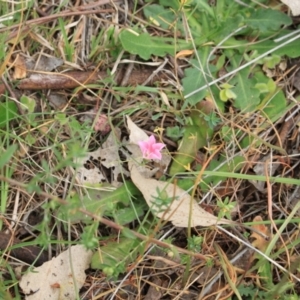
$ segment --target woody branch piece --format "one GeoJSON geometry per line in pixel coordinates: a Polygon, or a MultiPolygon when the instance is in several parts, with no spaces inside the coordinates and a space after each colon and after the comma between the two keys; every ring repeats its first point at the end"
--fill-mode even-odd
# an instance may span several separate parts
{"type": "MultiPolygon", "coordinates": [[[[28,78],[23,79],[19,81],[16,85],[16,89],[24,90],[61,89],[70,89],[89,84],[100,82],[107,77],[107,73],[104,71],[70,71],[72,72],[60,73],[37,73],[33,74],[28,78]]],[[[143,83],[153,72],[150,70],[144,69],[146,70],[133,70],[128,80],[127,85],[132,86],[138,85],[143,83]]],[[[125,71],[119,71],[114,79],[118,85],[121,81],[125,71]]],[[[149,84],[153,84],[153,82],[160,80],[165,77],[162,75],[155,75],[149,84]]],[[[0,83],[0,95],[6,91],[6,86],[2,83],[0,83]]]]}

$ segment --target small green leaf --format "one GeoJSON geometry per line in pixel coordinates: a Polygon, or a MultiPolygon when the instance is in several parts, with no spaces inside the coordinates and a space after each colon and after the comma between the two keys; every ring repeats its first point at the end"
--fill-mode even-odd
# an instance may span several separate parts
{"type": "Polygon", "coordinates": [[[225,90],[227,98],[230,99],[236,99],[237,97],[237,96],[231,89],[227,89],[225,90]]]}
{"type": "Polygon", "coordinates": [[[0,157],[0,169],[11,159],[14,154],[14,153],[17,149],[17,145],[16,144],[12,144],[14,145],[9,146],[6,151],[2,152],[1,156],[0,157]]]}
{"type": "Polygon", "coordinates": [[[234,87],[234,86],[230,84],[225,82],[226,83],[223,83],[219,86],[223,89],[230,89],[234,87]]]}
{"type": "Polygon", "coordinates": [[[137,253],[130,258],[132,252],[140,243],[140,241],[136,239],[122,237],[117,241],[108,242],[105,246],[101,247],[96,251],[92,257],[91,268],[96,269],[103,269],[109,267],[113,268],[119,263],[125,260],[129,260],[133,260],[137,253]]]}
{"type": "Polygon", "coordinates": [[[7,127],[5,126],[9,123],[8,122],[17,117],[18,117],[18,111],[15,102],[9,101],[8,101],[4,103],[0,103],[0,128],[7,127]]]}
{"type": "Polygon", "coordinates": [[[21,95],[20,101],[22,105],[22,108],[25,108],[28,113],[33,113],[36,106],[36,101],[33,99],[29,97],[23,95],[22,97],[21,95]]]}
{"type": "Polygon", "coordinates": [[[259,90],[261,94],[262,93],[268,93],[269,91],[267,84],[263,83],[256,83],[255,86],[255,88],[259,90]]]}
{"type": "MultiPolygon", "coordinates": [[[[182,84],[184,88],[184,94],[186,95],[196,90],[196,89],[205,85],[205,79],[202,73],[196,68],[188,68],[184,70],[185,76],[182,80],[182,84]]],[[[187,104],[183,107],[185,108],[188,104],[191,105],[195,105],[201,101],[205,96],[206,95],[206,91],[205,89],[196,93],[192,96],[187,99],[186,102],[187,104]]]]}
{"type": "Polygon", "coordinates": [[[227,102],[228,98],[227,99],[226,89],[222,89],[224,90],[220,90],[219,96],[220,98],[223,102],[227,102]]]}
{"type": "Polygon", "coordinates": [[[162,6],[157,4],[152,4],[154,5],[145,6],[143,10],[145,15],[148,19],[151,22],[157,26],[159,26],[165,29],[169,29],[176,17],[173,11],[166,9],[162,6]]]}
{"type": "Polygon", "coordinates": [[[69,122],[69,118],[67,117],[65,113],[59,112],[55,114],[55,120],[57,120],[58,121],[60,125],[64,125],[69,122]]]}
{"type": "Polygon", "coordinates": [[[277,55],[271,55],[273,56],[268,56],[264,58],[263,59],[264,65],[269,68],[271,69],[276,67],[275,66],[279,64],[281,60],[281,57],[277,55]]]}

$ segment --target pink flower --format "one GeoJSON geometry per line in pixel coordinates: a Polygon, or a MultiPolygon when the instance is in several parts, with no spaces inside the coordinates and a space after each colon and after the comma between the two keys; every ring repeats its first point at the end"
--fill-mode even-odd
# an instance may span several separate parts
{"type": "Polygon", "coordinates": [[[110,132],[111,130],[111,128],[109,123],[108,118],[105,114],[99,114],[97,119],[94,125],[94,130],[99,132],[104,135],[110,132]]]}
{"type": "Polygon", "coordinates": [[[155,137],[152,134],[147,141],[142,141],[138,142],[138,144],[142,152],[144,160],[145,159],[156,159],[161,160],[162,156],[161,152],[160,152],[165,146],[165,144],[161,143],[156,143],[155,137]]]}

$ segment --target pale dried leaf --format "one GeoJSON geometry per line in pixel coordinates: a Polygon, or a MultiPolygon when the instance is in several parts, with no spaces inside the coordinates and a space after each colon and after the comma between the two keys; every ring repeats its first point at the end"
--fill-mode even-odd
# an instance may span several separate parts
{"type": "Polygon", "coordinates": [[[58,67],[62,65],[64,61],[62,59],[51,56],[39,55],[38,55],[33,58],[28,58],[26,61],[26,65],[28,70],[42,71],[49,72],[54,70],[58,67]]]}
{"type": "Polygon", "coordinates": [[[130,132],[129,138],[130,142],[137,145],[139,141],[145,141],[149,138],[147,134],[133,122],[129,116],[126,116],[127,121],[127,125],[130,132]]]}
{"type": "Polygon", "coordinates": [[[49,50],[54,51],[54,49],[48,41],[41,35],[32,31],[30,31],[29,34],[31,39],[34,40],[39,43],[43,46],[49,49],[49,50]]]}
{"type": "Polygon", "coordinates": [[[86,277],[85,270],[89,267],[92,256],[92,251],[88,250],[87,251],[83,245],[76,245],[65,251],[55,258],[45,263],[31,272],[24,275],[21,279],[19,284],[26,296],[26,300],[39,300],[43,299],[60,300],[72,300],[77,299],[78,292],[85,282],[86,277]]]}
{"type": "Polygon", "coordinates": [[[293,16],[297,16],[300,15],[300,1],[298,0],[281,0],[281,2],[285,4],[291,9],[292,13],[293,16]]]}
{"type": "Polygon", "coordinates": [[[210,226],[220,224],[230,224],[231,222],[224,219],[220,219],[202,209],[188,193],[175,185],[153,179],[145,178],[141,175],[135,163],[129,161],[129,167],[132,181],[142,193],[148,205],[157,217],[170,221],[177,227],[189,227],[189,218],[191,218],[191,227],[200,226],[210,226]],[[159,198],[159,193],[162,193],[165,197],[174,199],[168,207],[160,208],[160,212],[155,204],[155,199],[159,198]],[[192,205],[191,214],[190,216],[190,209],[192,205]]]}
{"type": "Polygon", "coordinates": [[[123,169],[122,165],[120,163],[118,152],[119,146],[115,139],[120,139],[120,130],[116,128],[113,133],[112,131],[107,139],[100,148],[95,151],[89,152],[85,157],[76,159],[76,162],[80,164],[80,167],[77,168],[76,178],[79,183],[84,185],[88,184],[96,184],[106,182],[106,176],[102,173],[101,166],[111,170],[112,184],[118,185],[117,179],[120,174],[128,175],[127,171],[123,169]]]}
{"type": "Polygon", "coordinates": [[[168,99],[168,96],[163,91],[159,91],[159,93],[163,102],[166,106],[170,108],[171,107],[170,103],[168,99]]]}

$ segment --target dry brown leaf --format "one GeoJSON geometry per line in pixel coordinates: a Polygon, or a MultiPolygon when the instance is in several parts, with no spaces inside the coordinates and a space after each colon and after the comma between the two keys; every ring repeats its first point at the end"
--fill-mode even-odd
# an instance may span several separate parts
{"type": "Polygon", "coordinates": [[[26,78],[27,72],[27,70],[24,57],[18,54],[13,64],[14,66],[13,80],[14,79],[19,79],[26,78]]]}
{"type": "Polygon", "coordinates": [[[178,52],[175,57],[176,59],[189,56],[193,54],[194,52],[194,50],[182,50],[178,52]]]}
{"type": "Polygon", "coordinates": [[[224,219],[220,219],[213,215],[207,212],[198,205],[194,199],[191,200],[191,196],[187,192],[175,185],[153,179],[143,177],[138,170],[138,168],[134,162],[129,162],[129,167],[132,181],[141,192],[143,195],[148,205],[153,211],[156,216],[172,222],[177,227],[189,227],[189,218],[191,218],[191,227],[200,226],[210,226],[220,224],[232,224],[232,222],[224,219]],[[157,212],[158,208],[155,205],[155,200],[163,195],[164,198],[169,198],[174,199],[168,207],[163,207],[157,212]],[[192,212],[190,216],[190,207],[192,205],[192,212]]]}
{"type": "MultiPolygon", "coordinates": [[[[269,237],[270,237],[270,231],[268,227],[263,224],[255,224],[251,226],[253,227],[252,228],[257,231],[253,231],[250,237],[254,239],[254,240],[252,243],[252,245],[258,249],[263,252],[267,249],[269,242],[270,239],[265,238],[264,236],[269,237]],[[261,236],[259,233],[259,232],[263,234],[261,236]]],[[[256,216],[253,220],[253,222],[261,222],[264,220],[260,217],[262,216],[256,216]]]]}
{"type": "Polygon", "coordinates": [[[26,296],[26,300],[39,300],[43,299],[60,300],[72,300],[77,299],[78,292],[85,282],[86,275],[84,271],[89,267],[92,256],[92,251],[88,250],[87,251],[83,245],[76,245],[65,251],[56,257],[37,268],[34,268],[33,272],[25,274],[21,279],[19,284],[26,296]]]}

